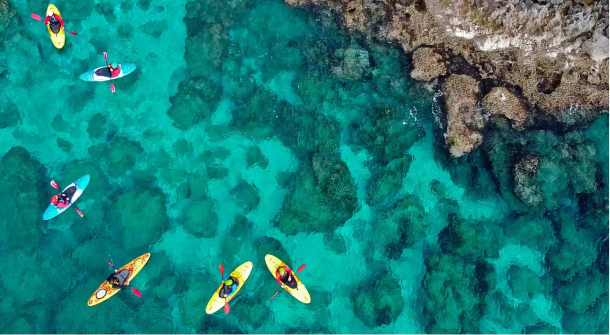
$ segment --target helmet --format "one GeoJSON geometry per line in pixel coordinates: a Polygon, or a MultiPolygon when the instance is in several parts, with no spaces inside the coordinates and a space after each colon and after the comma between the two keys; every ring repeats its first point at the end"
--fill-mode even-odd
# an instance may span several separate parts
{"type": "Polygon", "coordinates": [[[51,10],[48,10],[47,12],[47,16],[53,16],[54,14],[55,13],[51,10]]]}
{"type": "Polygon", "coordinates": [[[58,196],[56,195],[54,196],[50,199],[50,202],[55,205],[57,205],[59,201],[58,200],[58,196]]]}
{"type": "Polygon", "coordinates": [[[285,271],[283,267],[280,267],[279,270],[278,269],[280,275],[283,276],[285,273],[285,271]]]}
{"type": "Polygon", "coordinates": [[[229,279],[226,280],[225,283],[226,286],[231,286],[233,284],[233,280],[229,278],[229,279]]]}

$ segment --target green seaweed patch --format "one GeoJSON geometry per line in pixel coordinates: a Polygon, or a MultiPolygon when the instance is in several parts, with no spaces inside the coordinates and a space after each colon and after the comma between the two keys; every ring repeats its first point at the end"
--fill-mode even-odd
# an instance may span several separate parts
{"type": "Polygon", "coordinates": [[[235,187],[230,191],[230,195],[235,199],[237,203],[246,213],[256,209],[260,201],[260,194],[257,188],[253,185],[249,183],[242,179],[240,179],[235,187]]]}
{"type": "MultiPolygon", "coordinates": [[[[220,24],[212,23],[203,30],[198,30],[196,34],[189,32],[189,37],[187,37],[185,45],[185,58],[189,70],[193,76],[200,76],[207,77],[220,70],[223,61],[227,58],[229,45],[229,40],[225,28],[220,24]]],[[[200,25],[201,21],[184,18],[187,25],[187,30],[196,25],[200,25]]]]}
{"type": "Polygon", "coordinates": [[[262,169],[267,169],[269,163],[267,159],[262,152],[258,146],[252,146],[247,149],[246,154],[246,162],[249,168],[258,167],[262,169]]]}
{"type": "Polygon", "coordinates": [[[346,242],[344,238],[337,234],[337,232],[328,232],[324,234],[324,242],[325,246],[334,252],[338,254],[345,254],[347,251],[347,247],[346,242]]]}
{"type": "Polygon", "coordinates": [[[424,305],[424,314],[428,321],[425,327],[426,333],[480,333],[479,327],[481,314],[485,306],[485,296],[489,288],[495,286],[495,273],[492,267],[482,262],[472,263],[459,256],[444,254],[433,254],[425,260],[427,274],[423,280],[424,294],[421,298],[424,305]]]}
{"type": "Polygon", "coordinates": [[[297,178],[292,194],[283,208],[280,217],[275,223],[284,234],[293,235],[299,232],[309,233],[314,232],[327,232],[332,231],[345,223],[355,212],[359,205],[357,200],[355,183],[346,165],[342,160],[335,156],[327,157],[317,155],[312,158],[311,166],[305,167],[297,178]]]}
{"type": "Polygon", "coordinates": [[[507,273],[508,284],[512,291],[514,297],[523,301],[531,301],[536,294],[541,294],[548,297],[553,289],[553,279],[548,275],[540,276],[527,267],[521,267],[513,264],[507,273]]]}
{"type": "Polygon", "coordinates": [[[176,154],[176,156],[180,157],[193,152],[193,146],[190,142],[185,139],[178,139],[174,144],[172,148],[174,153],[176,154]]]}
{"type": "Polygon", "coordinates": [[[90,120],[88,124],[87,131],[91,139],[97,139],[103,136],[107,129],[107,121],[106,117],[99,113],[96,113],[90,120]]]}
{"type": "Polygon", "coordinates": [[[412,195],[408,195],[387,211],[386,210],[384,215],[378,219],[377,224],[378,229],[373,232],[375,244],[384,245],[386,256],[392,259],[398,259],[401,257],[403,250],[426,236],[428,229],[431,224],[424,209],[421,205],[418,198],[412,195]]]}
{"type": "Polygon", "coordinates": [[[264,256],[267,254],[271,254],[275,256],[281,260],[292,268],[293,266],[292,261],[287,252],[283,246],[281,242],[276,239],[269,237],[264,237],[259,239],[255,241],[256,259],[264,260],[264,256]]]}
{"type": "Polygon", "coordinates": [[[66,121],[65,121],[61,115],[62,114],[57,114],[51,123],[52,127],[58,132],[70,133],[71,129],[71,125],[66,121]]]}
{"type": "Polygon", "coordinates": [[[608,277],[603,275],[597,271],[594,270],[584,276],[578,276],[574,277],[568,282],[561,283],[558,289],[554,292],[554,296],[557,301],[568,310],[577,314],[585,314],[594,306],[599,299],[603,299],[608,300],[608,277]]]}
{"type": "Polygon", "coordinates": [[[108,172],[111,177],[119,177],[124,175],[130,170],[134,169],[138,157],[144,153],[142,148],[139,143],[127,139],[123,137],[117,137],[111,144],[106,157],[108,161],[108,172]]]}
{"type": "Polygon", "coordinates": [[[173,120],[174,124],[178,129],[187,130],[209,117],[214,113],[218,101],[222,93],[222,88],[210,78],[204,77],[196,77],[180,83],[178,91],[170,100],[171,106],[167,113],[169,117],[173,120]]]}
{"type": "Polygon", "coordinates": [[[218,228],[218,218],[214,209],[214,203],[212,199],[208,198],[204,198],[204,199],[191,202],[183,210],[184,219],[182,221],[183,228],[188,232],[198,237],[207,238],[211,238],[216,235],[218,228]]]}
{"type": "Polygon", "coordinates": [[[469,219],[464,219],[454,215],[450,217],[450,223],[439,235],[439,239],[443,251],[471,259],[484,259],[488,258],[497,259],[499,256],[499,250],[504,244],[504,238],[502,230],[496,225],[480,223],[469,219]]]}
{"type": "Polygon", "coordinates": [[[18,110],[14,104],[10,104],[8,107],[0,106],[0,129],[10,128],[18,125],[22,121],[22,117],[18,110]]]}
{"type": "Polygon", "coordinates": [[[375,105],[366,111],[367,118],[359,119],[350,124],[349,130],[350,134],[350,140],[353,144],[366,149],[375,157],[375,161],[380,164],[385,165],[397,158],[405,156],[409,148],[416,142],[425,136],[425,130],[404,123],[405,116],[394,108],[388,105],[375,105]]]}
{"type": "Polygon", "coordinates": [[[68,153],[71,151],[72,147],[72,143],[66,140],[59,138],[57,138],[56,141],[59,148],[63,151],[67,153],[68,153]]]}
{"type": "Polygon", "coordinates": [[[133,250],[148,251],[151,245],[157,242],[161,235],[168,227],[168,222],[166,214],[166,197],[160,189],[155,187],[150,187],[143,190],[137,190],[133,189],[127,192],[109,197],[111,202],[106,204],[110,209],[114,222],[122,227],[123,231],[123,243],[126,249],[133,250]]]}
{"type": "Polygon", "coordinates": [[[41,237],[40,227],[41,223],[41,216],[47,205],[52,192],[49,185],[45,192],[48,184],[45,180],[46,171],[42,165],[22,147],[12,147],[0,160],[0,192],[5,195],[4,203],[3,218],[0,222],[0,230],[5,233],[0,234],[0,244],[9,248],[27,249],[36,247],[41,237]],[[19,227],[18,229],[9,227],[19,227]]]}
{"type": "Polygon", "coordinates": [[[398,195],[403,186],[403,181],[409,169],[414,156],[406,155],[405,157],[396,159],[390,162],[387,166],[383,167],[376,166],[371,168],[372,172],[370,181],[367,185],[368,202],[373,206],[378,205],[387,205],[393,203],[398,195]]]}
{"type": "Polygon", "coordinates": [[[357,287],[352,293],[350,297],[355,315],[368,327],[372,328],[390,324],[394,322],[403,310],[404,306],[404,301],[401,294],[399,280],[386,271],[381,271],[374,277],[369,278],[357,287]]]}

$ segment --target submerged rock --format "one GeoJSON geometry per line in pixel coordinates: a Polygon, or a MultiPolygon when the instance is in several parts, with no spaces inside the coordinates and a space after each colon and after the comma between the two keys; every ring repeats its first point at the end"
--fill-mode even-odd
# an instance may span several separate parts
{"type": "Polygon", "coordinates": [[[430,48],[424,47],[419,47],[413,54],[413,69],[411,72],[411,78],[422,81],[430,81],[438,77],[445,75],[447,71],[447,68],[441,55],[440,55],[430,48]]]}
{"type": "Polygon", "coordinates": [[[542,190],[535,180],[538,170],[540,161],[538,157],[530,156],[521,159],[515,166],[514,176],[515,192],[518,198],[530,206],[538,206],[542,201],[542,190]]]}
{"type": "Polygon", "coordinates": [[[512,121],[512,126],[517,129],[522,129],[529,119],[528,111],[524,103],[514,94],[504,87],[495,87],[483,98],[482,105],[492,114],[502,116],[512,121]]]}
{"type": "Polygon", "coordinates": [[[314,232],[329,232],[344,224],[355,212],[358,207],[355,183],[345,163],[337,157],[325,157],[317,156],[312,159],[311,166],[304,169],[298,177],[292,194],[283,208],[280,216],[276,224],[286,235],[293,235],[299,232],[309,233],[314,232]],[[312,208],[317,209],[312,212],[312,208]]]}
{"type": "Polygon", "coordinates": [[[42,192],[41,185],[47,185],[43,178],[44,174],[44,167],[22,147],[14,147],[5,154],[0,160],[0,193],[4,195],[2,219],[0,221],[0,228],[3,233],[0,236],[0,245],[12,248],[32,248],[36,246],[41,236],[41,216],[48,203],[51,193],[42,192]]]}
{"type": "Polygon", "coordinates": [[[456,157],[460,157],[476,148],[482,143],[483,137],[481,131],[484,125],[483,117],[477,105],[477,95],[479,91],[479,82],[475,79],[469,76],[463,75],[451,75],[442,86],[446,96],[447,122],[448,124],[446,133],[444,134],[446,142],[452,155],[456,157]]]}
{"type": "Polygon", "coordinates": [[[354,47],[350,47],[345,51],[343,55],[343,59],[341,65],[332,68],[332,72],[337,76],[344,79],[355,80],[360,79],[367,73],[370,66],[369,57],[368,51],[354,47]]]}
{"type": "Polygon", "coordinates": [[[389,273],[385,271],[379,274],[374,278],[369,278],[351,294],[351,301],[353,305],[355,315],[368,327],[372,328],[390,324],[395,321],[402,311],[404,307],[404,302],[401,293],[400,286],[397,279],[389,273]]]}

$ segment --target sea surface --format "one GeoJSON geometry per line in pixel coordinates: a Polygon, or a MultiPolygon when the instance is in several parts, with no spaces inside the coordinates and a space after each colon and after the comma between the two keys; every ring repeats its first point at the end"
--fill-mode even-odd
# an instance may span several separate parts
{"type": "Polygon", "coordinates": [[[437,86],[410,80],[410,57],[397,46],[371,40],[343,29],[332,11],[291,8],[279,0],[196,0],[56,1],[70,34],[62,51],[52,46],[46,27],[29,14],[45,15],[46,1],[0,0],[0,193],[3,205],[0,219],[0,333],[608,333],[608,114],[567,125],[548,122],[518,133],[503,119],[490,121],[482,147],[458,159],[450,157],[444,139],[443,100],[437,86]],[[99,306],[87,307],[88,298],[112,272],[105,258],[119,266],[150,251],[150,262],[130,284],[143,294],[139,299],[127,288],[99,306]],[[205,314],[206,304],[220,283],[219,263],[228,272],[248,260],[255,264],[251,275],[231,304],[231,313],[205,314]],[[307,265],[298,275],[311,294],[311,304],[302,304],[284,291],[269,301],[279,287],[265,265],[264,256],[270,252],[294,268],[307,265]],[[75,205],[85,214],[83,219],[71,208],[50,222],[40,219],[53,194],[52,179],[64,187],[88,173],[92,181],[75,205]],[[137,72],[113,82],[117,93],[111,94],[109,83],[81,82],[78,75],[104,65],[104,50],[112,63],[136,63],[137,72]],[[526,160],[538,168],[518,173],[515,165],[526,160]]]}

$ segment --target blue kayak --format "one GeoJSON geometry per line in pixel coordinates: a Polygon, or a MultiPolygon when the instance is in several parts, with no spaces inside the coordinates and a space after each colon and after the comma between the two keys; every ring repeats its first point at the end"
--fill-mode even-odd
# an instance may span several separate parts
{"type": "Polygon", "coordinates": [[[61,192],[67,194],[70,198],[70,202],[67,206],[63,208],[59,208],[53,204],[49,205],[42,216],[43,220],[49,220],[54,218],[65,211],[67,209],[78,199],[87,187],[90,181],[90,175],[84,175],[68,186],[61,192]]]}
{"type": "Polygon", "coordinates": [[[130,74],[136,70],[136,65],[132,63],[128,63],[124,64],[119,64],[120,72],[116,77],[110,77],[110,72],[107,66],[102,67],[83,73],[79,78],[84,81],[89,82],[99,82],[118,79],[130,74]]]}

